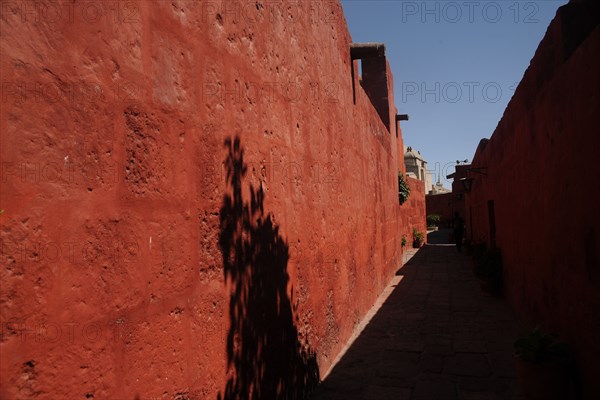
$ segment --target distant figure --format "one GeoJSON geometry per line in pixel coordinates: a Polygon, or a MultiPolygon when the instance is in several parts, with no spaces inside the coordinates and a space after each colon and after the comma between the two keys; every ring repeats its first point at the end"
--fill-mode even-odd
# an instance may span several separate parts
{"type": "Polygon", "coordinates": [[[455,212],[453,223],[453,231],[456,245],[458,252],[461,252],[462,243],[464,234],[464,222],[460,217],[459,213],[455,212]]]}

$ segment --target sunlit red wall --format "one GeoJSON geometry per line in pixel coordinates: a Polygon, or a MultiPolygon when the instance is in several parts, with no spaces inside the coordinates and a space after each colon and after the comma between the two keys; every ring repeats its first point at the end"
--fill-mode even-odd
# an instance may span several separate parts
{"type": "Polygon", "coordinates": [[[401,206],[401,227],[402,225],[401,234],[406,236],[408,248],[412,245],[413,237],[413,231],[415,228],[419,232],[426,233],[425,199],[424,188],[424,182],[415,178],[407,177],[406,180],[410,189],[410,195],[407,201],[401,206]]]}

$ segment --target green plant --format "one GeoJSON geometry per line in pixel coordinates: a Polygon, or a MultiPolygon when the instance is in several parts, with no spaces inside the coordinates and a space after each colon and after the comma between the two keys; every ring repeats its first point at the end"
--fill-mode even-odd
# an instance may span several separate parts
{"type": "Polygon", "coordinates": [[[404,204],[408,199],[410,195],[410,188],[406,182],[401,172],[399,172],[398,175],[398,183],[399,197],[399,201],[400,205],[404,204]]]}
{"type": "Polygon", "coordinates": [[[526,361],[536,364],[557,364],[566,365],[569,361],[569,350],[565,343],[561,342],[554,336],[544,332],[538,326],[534,330],[524,334],[518,339],[514,343],[515,352],[516,356],[526,361]]]}
{"type": "Polygon", "coordinates": [[[431,215],[427,215],[426,219],[428,227],[439,226],[439,225],[441,221],[441,216],[437,214],[429,214],[431,215]]]}
{"type": "Polygon", "coordinates": [[[415,248],[422,247],[420,246],[424,243],[424,239],[425,237],[424,233],[419,231],[415,228],[413,228],[413,247],[415,248]]]}
{"type": "Polygon", "coordinates": [[[401,244],[402,247],[405,247],[407,243],[407,240],[406,235],[402,235],[401,244]]]}

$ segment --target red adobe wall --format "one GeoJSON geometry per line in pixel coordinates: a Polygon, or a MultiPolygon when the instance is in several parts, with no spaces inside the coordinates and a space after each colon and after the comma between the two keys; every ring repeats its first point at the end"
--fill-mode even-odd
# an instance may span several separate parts
{"type": "Polygon", "coordinates": [[[413,234],[413,229],[415,228],[420,232],[424,233],[425,239],[426,242],[426,224],[425,205],[424,182],[415,178],[405,177],[406,180],[410,189],[410,195],[408,199],[401,207],[401,235],[399,236],[405,235],[407,240],[407,247],[412,246],[413,234]]]}
{"type": "Polygon", "coordinates": [[[443,193],[445,194],[429,195],[425,196],[426,202],[426,215],[436,214],[441,216],[441,222],[442,226],[450,226],[451,222],[452,222],[455,210],[455,204],[456,193],[443,193]]]}
{"type": "Polygon", "coordinates": [[[452,187],[452,191],[449,193],[434,195],[426,195],[426,211],[427,215],[434,214],[440,215],[442,224],[448,227],[451,227],[453,222],[455,213],[458,212],[460,217],[464,220],[466,218],[465,201],[465,191],[461,179],[467,177],[467,171],[472,165],[456,165],[455,171],[451,176],[453,180],[452,187]]]}
{"type": "MultiPolygon", "coordinates": [[[[387,129],[355,77],[356,105],[353,100],[349,50],[351,39],[338,1],[306,2],[294,8],[283,2],[172,2],[144,0],[113,5],[40,1],[3,3],[0,40],[2,81],[0,128],[2,263],[0,301],[0,397],[30,399],[93,398],[241,398],[252,392],[256,398],[291,397],[326,371],[402,260],[401,235],[410,224],[425,226],[423,188],[411,181],[412,199],[401,208],[398,203],[397,173],[403,166],[401,135],[387,129]]],[[[394,116],[393,93],[389,93],[389,111],[394,116]]]]}
{"type": "Polygon", "coordinates": [[[452,218],[454,218],[454,213],[457,211],[462,219],[466,219],[465,198],[465,191],[461,180],[467,176],[467,170],[472,166],[467,164],[468,165],[459,165],[455,166],[455,171],[452,186],[452,192],[454,195],[452,201],[453,201],[452,208],[452,218]]]}
{"type": "Polygon", "coordinates": [[[488,214],[488,201],[494,201],[497,246],[501,249],[505,268],[506,296],[524,320],[558,334],[573,348],[581,375],[584,399],[596,399],[600,394],[600,344],[597,339],[600,329],[600,212],[598,206],[600,191],[597,181],[600,171],[596,159],[600,141],[598,134],[600,101],[598,90],[600,86],[600,35],[598,5],[586,4],[570,4],[560,8],[555,19],[551,24],[503,117],[490,140],[482,140],[473,159],[473,167],[488,167],[488,175],[471,175],[474,180],[471,194],[467,196],[467,210],[473,213],[466,226],[472,226],[474,240],[490,243],[492,239],[488,214]]]}

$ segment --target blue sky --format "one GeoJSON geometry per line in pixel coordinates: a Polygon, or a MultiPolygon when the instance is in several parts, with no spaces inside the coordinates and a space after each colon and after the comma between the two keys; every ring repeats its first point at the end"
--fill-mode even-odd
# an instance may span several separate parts
{"type": "Polygon", "coordinates": [[[456,160],[471,160],[480,138],[491,136],[538,46],[558,8],[568,0],[520,1],[411,1],[341,0],[353,42],[384,42],[394,76],[396,106],[401,114],[410,114],[410,121],[402,123],[405,145],[418,149],[427,161],[435,179],[440,175],[446,188],[452,184],[444,178],[453,171],[456,160]]]}

